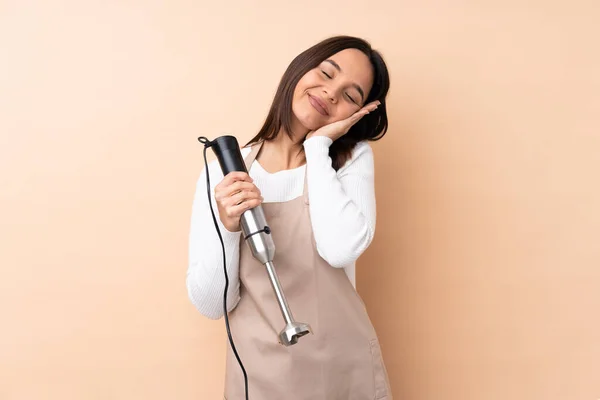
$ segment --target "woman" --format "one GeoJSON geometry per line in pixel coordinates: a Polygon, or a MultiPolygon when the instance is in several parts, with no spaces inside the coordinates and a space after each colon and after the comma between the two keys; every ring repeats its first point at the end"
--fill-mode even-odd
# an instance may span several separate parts
{"type": "MultiPolygon", "coordinates": [[[[339,36],[322,41],[297,56],[284,73],[265,123],[257,135],[241,150],[249,173],[231,173],[224,177],[216,160],[209,167],[210,181],[215,183],[213,202],[225,245],[226,265],[230,282],[227,306],[232,336],[248,377],[250,398],[264,400],[300,399],[313,400],[391,400],[392,396],[377,337],[362,301],[355,290],[355,261],[371,243],[375,228],[374,161],[368,141],[380,139],[388,129],[385,99],[389,86],[388,72],[381,55],[360,38],[339,36]],[[296,319],[311,325],[314,334],[302,337],[295,346],[283,347],[277,340],[283,321],[265,270],[242,241],[239,223],[242,212],[259,204],[263,205],[276,248],[274,263],[284,292],[296,319]]],[[[222,298],[225,279],[222,268],[222,247],[214,228],[208,201],[205,170],[199,178],[193,207],[190,238],[190,261],[187,277],[188,295],[199,312],[211,319],[223,317],[222,298]]],[[[225,398],[229,400],[244,400],[244,375],[228,345],[225,398]]]]}

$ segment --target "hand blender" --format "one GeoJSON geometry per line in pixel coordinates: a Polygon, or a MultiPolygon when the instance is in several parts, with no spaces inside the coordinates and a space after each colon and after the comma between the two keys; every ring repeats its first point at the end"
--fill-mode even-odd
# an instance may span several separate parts
{"type": "MultiPolygon", "coordinates": [[[[248,244],[254,257],[265,266],[278,303],[286,325],[279,334],[279,342],[287,347],[296,344],[300,337],[313,332],[308,324],[295,321],[281,287],[273,262],[275,248],[270,229],[267,224],[262,205],[258,206],[248,210],[241,215],[240,223],[245,242],[248,244]]],[[[240,151],[237,139],[233,136],[226,135],[217,138],[209,144],[217,157],[224,176],[233,171],[239,171],[248,173],[240,151]]]]}

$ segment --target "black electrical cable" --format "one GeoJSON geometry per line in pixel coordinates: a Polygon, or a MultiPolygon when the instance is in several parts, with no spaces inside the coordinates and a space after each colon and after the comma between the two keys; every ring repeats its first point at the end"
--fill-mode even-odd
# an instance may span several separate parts
{"type": "Polygon", "coordinates": [[[224,298],[223,303],[225,323],[230,344],[236,358],[244,375],[245,393],[246,400],[249,400],[248,393],[248,379],[246,371],[241,360],[234,344],[230,328],[227,307],[227,293],[229,285],[229,279],[226,267],[225,250],[224,242],[218,224],[212,205],[210,183],[208,166],[206,154],[207,148],[211,146],[212,142],[205,137],[199,137],[198,139],[204,146],[204,152],[203,150],[206,176],[207,194],[210,208],[214,224],[218,234],[222,247],[223,263],[223,267],[225,278],[224,298]]]}

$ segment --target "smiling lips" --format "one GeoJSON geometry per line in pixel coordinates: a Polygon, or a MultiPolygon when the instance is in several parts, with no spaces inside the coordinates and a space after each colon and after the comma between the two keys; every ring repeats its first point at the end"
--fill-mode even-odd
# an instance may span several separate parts
{"type": "Polygon", "coordinates": [[[312,96],[308,93],[309,101],[311,104],[320,114],[324,116],[328,116],[329,114],[326,103],[324,101],[317,97],[312,96]]]}

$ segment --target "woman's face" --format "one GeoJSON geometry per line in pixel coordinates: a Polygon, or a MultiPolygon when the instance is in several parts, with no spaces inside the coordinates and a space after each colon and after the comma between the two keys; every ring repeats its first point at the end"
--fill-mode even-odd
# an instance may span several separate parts
{"type": "Polygon", "coordinates": [[[316,68],[308,72],[301,78],[296,87],[293,95],[292,108],[294,116],[302,126],[309,130],[315,130],[323,126],[349,117],[364,106],[373,82],[373,68],[367,56],[358,49],[346,49],[335,54],[323,62],[316,68]]]}

